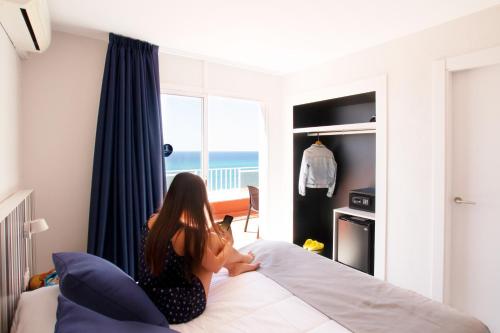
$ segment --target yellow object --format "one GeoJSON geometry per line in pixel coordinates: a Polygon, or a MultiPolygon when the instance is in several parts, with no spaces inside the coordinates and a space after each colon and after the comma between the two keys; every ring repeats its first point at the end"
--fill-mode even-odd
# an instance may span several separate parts
{"type": "Polygon", "coordinates": [[[303,245],[303,248],[309,250],[309,248],[313,242],[313,240],[311,239],[307,239],[303,245]]]}
{"type": "Polygon", "coordinates": [[[318,241],[314,241],[309,245],[308,250],[313,251],[319,251],[323,249],[324,248],[324,244],[318,241]]]}
{"type": "Polygon", "coordinates": [[[314,252],[320,251],[324,249],[324,244],[318,241],[310,239],[307,239],[303,245],[303,248],[308,250],[309,251],[316,251],[314,252]]]}

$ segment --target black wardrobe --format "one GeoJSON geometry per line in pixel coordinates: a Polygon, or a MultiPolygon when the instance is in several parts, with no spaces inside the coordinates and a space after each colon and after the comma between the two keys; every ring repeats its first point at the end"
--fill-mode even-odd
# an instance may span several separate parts
{"type": "Polygon", "coordinates": [[[369,122],[376,116],[375,97],[375,92],[361,94],[332,99],[301,105],[294,105],[293,110],[293,125],[294,129],[293,148],[293,240],[295,244],[302,246],[306,239],[310,238],[325,243],[325,248],[321,254],[332,259],[333,237],[333,209],[348,206],[349,191],[357,188],[375,187],[376,163],[376,122],[369,122]],[[337,165],[336,187],[332,198],[327,197],[327,189],[306,188],[306,196],[301,196],[298,192],[299,174],[304,150],[314,144],[320,133],[319,139],[325,146],[333,152],[337,165]]]}

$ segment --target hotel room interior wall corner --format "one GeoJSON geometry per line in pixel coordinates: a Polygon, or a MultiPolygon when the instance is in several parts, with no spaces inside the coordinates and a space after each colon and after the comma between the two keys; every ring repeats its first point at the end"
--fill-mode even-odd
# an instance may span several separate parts
{"type": "Polygon", "coordinates": [[[21,62],[11,42],[2,27],[0,25],[0,154],[1,158],[0,169],[0,201],[4,200],[20,188],[21,177],[20,168],[21,161],[20,152],[20,138],[21,134],[20,109],[20,88],[21,62]]]}
{"type": "Polygon", "coordinates": [[[435,60],[500,45],[500,6],[496,6],[372,48],[295,73],[285,76],[285,95],[294,95],[346,82],[350,82],[382,73],[387,73],[388,138],[387,155],[388,178],[387,183],[387,280],[396,285],[410,289],[426,296],[432,297],[433,289],[433,249],[432,170],[432,65],[435,60]]]}

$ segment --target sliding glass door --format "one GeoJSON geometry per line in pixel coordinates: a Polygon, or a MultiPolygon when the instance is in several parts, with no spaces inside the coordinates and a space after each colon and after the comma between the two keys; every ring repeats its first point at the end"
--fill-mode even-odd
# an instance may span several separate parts
{"type": "Polygon", "coordinates": [[[212,197],[217,196],[238,198],[248,194],[247,185],[258,187],[259,179],[259,143],[261,110],[259,102],[230,98],[209,96],[208,101],[208,162],[207,185],[212,197]]]}
{"type": "Polygon", "coordinates": [[[197,97],[162,94],[161,96],[163,125],[163,135],[164,143],[172,145],[173,149],[173,153],[169,156],[165,158],[165,169],[168,187],[176,174],[182,172],[191,172],[200,176],[204,176],[202,165],[203,157],[203,98],[197,97]]]}
{"type": "Polygon", "coordinates": [[[262,112],[260,103],[253,101],[215,96],[203,97],[162,94],[162,102],[164,142],[173,145],[173,153],[165,159],[168,186],[175,175],[180,172],[191,172],[201,176],[206,180],[211,200],[220,201],[248,196],[248,185],[259,187],[259,150],[262,139],[262,112]]]}

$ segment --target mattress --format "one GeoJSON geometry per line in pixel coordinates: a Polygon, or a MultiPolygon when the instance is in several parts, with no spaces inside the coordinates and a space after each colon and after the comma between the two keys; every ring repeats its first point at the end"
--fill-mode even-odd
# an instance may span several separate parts
{"type": "MultiPolygon", "coordinates": [[[[344,333],[350,331],[301,300],[272,280],[259,272],[246,273],[236,277],[229,277],[225,269],[214,275],[209,294],[206,310],[201,316],[187,323],[178,325],[170,325],[174,329],[184,333],[213,332],[275,332],[344,333]]],[[[53,333],[56,321],[57,299],[60,289],[56,286],[42,288],[31,292],[25,292],[21,296],[12,327],[11,333],[53,333]]]]}

